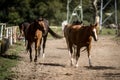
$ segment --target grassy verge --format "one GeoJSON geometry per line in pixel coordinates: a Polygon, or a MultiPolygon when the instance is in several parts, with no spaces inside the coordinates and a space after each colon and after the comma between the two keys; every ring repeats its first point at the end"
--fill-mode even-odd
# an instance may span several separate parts
{"type": "Polygon", "coordinates": [[[11,46],[10,47],[6,53],[1,56],[0,57],[0,80],[12,80],[8,78],[10,77],[8,76],[10,76],[12,72],[9,70],[13,67],[16,66],[17,63],[20,57],[18,56],[18,52],[19,53],[24,50],[23,45],[23,43],[21,42],[17,42],[17,43],[11,46]]]}
{"type": "Polygon", "coordinates": [[[116,29],[113,29],[103,28],[101,34],[102,35],[115,35],[116,33],[116,29]]]}

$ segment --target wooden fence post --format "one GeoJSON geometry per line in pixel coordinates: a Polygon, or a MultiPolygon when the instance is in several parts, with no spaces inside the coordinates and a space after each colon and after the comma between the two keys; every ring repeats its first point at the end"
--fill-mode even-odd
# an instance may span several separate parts
{"type": "Polygon", "coordinates": [[[19,26],[14,26],[12,27],[13,33],[13,43],[16,43],[17,35],[17,27],[19,26]]]}
{"type": "Polygon", "coordinates": [[[8,27],[8,36],[10,44],[11,46],[13,44],[12,35],[12,27],[8,27]]]}

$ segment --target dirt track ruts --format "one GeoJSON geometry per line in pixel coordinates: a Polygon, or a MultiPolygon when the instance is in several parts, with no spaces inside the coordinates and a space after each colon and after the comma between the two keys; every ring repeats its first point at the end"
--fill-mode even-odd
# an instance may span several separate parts
{"type": "Polygon", "coordinates": [[[70,64],[70,59],[66,46],[65,40],[63,39],[48,39],[45,51],[45,59],[44,59],[41,57],[40,56],[37,63],[31,62],[30,64],[29,60],[29,56],[27,53],[23,52],[19,54],[22,57],[19,63],[16,67],[12,68],[13,73],[14,71],[12,79],[15,80],[120,80],[120,45],[116,44],[118,43],[113,40],[114,37],[112,36],[100,36],[98,42],[93,41],[92,44],[91,54],[93,67],[91,68],[89,68],[88,63],[87,53],[86,51],[82,52],[79,61],[79,67],[77,68],[71,67],[70,64]]]}

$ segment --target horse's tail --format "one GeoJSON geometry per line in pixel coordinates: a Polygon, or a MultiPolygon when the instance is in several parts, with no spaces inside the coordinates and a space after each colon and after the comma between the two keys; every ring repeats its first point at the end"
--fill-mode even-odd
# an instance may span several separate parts
{"type": "Polygon", "coordinates": [[[48,32],[55,38],[60,38],[58,39],[62,38],[63,38],[63,37],[54,32],[51,28],[48,28],[48,32]]]}

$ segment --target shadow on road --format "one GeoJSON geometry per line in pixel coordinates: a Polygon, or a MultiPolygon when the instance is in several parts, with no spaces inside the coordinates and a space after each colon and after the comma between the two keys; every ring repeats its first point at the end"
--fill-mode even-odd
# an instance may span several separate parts
{"type": "Polygon", "coordinates": [[[120,79],[120,73],[104,73],[102,77],[119,77],[120,79]]]}
{"type": "Polygon", "coordinates": [[[66,66],[61,64],[55,63],[39,63],[40,65],[51,66],[57,66],[64,67],[66,66]]]}
{"type": "Polygon", "coordinates": [[[67,50],[67,48],[56,48],[62,50],[67,50]]]}
{"type": "Polygon", "coordinates": [[[109,69],[113,70],[118,69],[116,67],[106,66],[96,66],[88,67],[90,66],[85,66],[85,68],[93,70],[104,70],[109,69]]]}
{"type": "Polygon", "coordinates": [[[14,55],[2,54],[4,55],[0,55],[0,57],[6,58],[14,60],[18,59],[16,60],[18,60],[22,57],[15,55],[14,55]]]}

